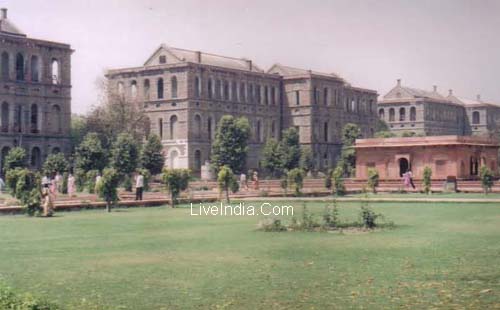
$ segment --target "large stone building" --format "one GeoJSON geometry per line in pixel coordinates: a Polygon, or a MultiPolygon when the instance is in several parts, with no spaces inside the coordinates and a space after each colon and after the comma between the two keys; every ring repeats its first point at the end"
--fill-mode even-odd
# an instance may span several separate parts
{"type": "Polygon", "coordinates": [[[161,137],[168,167],[184,167],[199,172],[203,163],[209,159],[217,123],[223,115],[245,116],[251,123],[252,132],[247,163],[248,168],[258,168],[262,148],[268,138],[280,138],[281,130],[294,126],[299,130],[300,142],[312,147],[318,169],[324,169],[333,164],[340,149],[340,131],[347,122],[359,124],[366,138],[372,135],[377,121],[376,108],[377,92],[370,90],[352,87],[336,74],[327,74],[283,66],[276,64],[266,72],[250,60],[227,57],[201,52],[169,47],[162,44],[142,66],[108,71],[107,76],[112,88],[125,97],[143,104],[150,119],[151,131],[161,137]]]}
{"type": "Polygon", "coordinates": [[[397,133],[410,132],[420,135],[434,136],[441,135],[453,135],[490,134],[496,132],[500,129],[500,105],[484,102],[479,99],[472,100],[456,97],[450,89],[447,97],[438,93],[436,86],[430,91],[407,87],[401,85],[401,80],[397,80],[397,85],[384,96],[378,103],[378,117],[387,123],[391,131],[397,133]]]}
{"type": "Polygon", "coordinates": [[[3,168],[4,158],[11,147],[20,146],[26,149],[31,168],[39,168],[48,154],[59,152],[70,153],[70,147],[71,87],[71,57],[72,51],[70,45],[29,38],[8,19],[6,9],[1,9],[0,24],[0,136],[1,165],[3,168]]]}

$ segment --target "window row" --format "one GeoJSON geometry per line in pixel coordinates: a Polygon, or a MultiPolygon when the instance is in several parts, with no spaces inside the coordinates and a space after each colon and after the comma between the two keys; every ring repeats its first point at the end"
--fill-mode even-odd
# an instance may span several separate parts
{"type": "MultiPolygon", "coordinates": [[[[23,110],[23,106],[19,104],[15,105],[11,105],[7,102],[3,102],[0,111],[0,131],[4,133],[12,132],[17,133],[27,132],[36,134],[41,132],[42,114],[38,105],[33,103],[29,108],[29,110],[23,110]]],[[[50,111],[47,115],[47,124],[48,132],[53,133],[62,133],[63,124],[62,123],[62,115],[61,108],[57,105],[53,105],[50,111]]]]}
{"type": "MultiPolygon", "coordinates": [[[[42,78],[42,70],[43,66],[40,57],[36,55],[32,55],[30,59],[25,59],[25,56],[21,53],[17,53],[13,62],[11,60],[11,54],[2,51],[0,65],[1,78],[5,80],[10,80],[14,74],[15,80],[22,81],[41,82],[42,78]]],[[[50,65],[50,78],[52,84],[60,84],[60,66],[59,62],[56,58],[52,58],[50,65]]]]}
{"type": "MultiPolygon", "coordinates": [[[[399,115],[398,120],[401,121],[406,121],[406,112],[407,108],[402,107],[397,111],[399,111],[399,115]]],[[[388,112],[389,114],[388,121],[391,122],[395,122],[396,118],[396,113],[394,108],[389,108],[388,112]]],[[[416,121],[416,110],[415,106],[410,108],[409,117],[409,121],[416,121]]],[[[383,120],[385,120],[385,111],[383,108],[379,109],[379,118],[383,120]]]]}
{"type": "MultiPolygon", "coordinates": [[[[342,92],[336,89],[333,91],[333,95],[330,95],[330,89],[325,87],[323,90],[322,102],[323,106],[334,105],[334,106],[343,104],[344,110],[350,112],[364,112],[369,113],[374,111],[374,99],[366,99],[358,97],[346,96],[343,97],[342,92]]],[[[320,92],[315,86],[313,89],[313,105],[320,105],[320,92]]],[[[297,89],[294,93],[294,97],[295,105],[298,106],[301,104],[301,91],[297,89]]]]}

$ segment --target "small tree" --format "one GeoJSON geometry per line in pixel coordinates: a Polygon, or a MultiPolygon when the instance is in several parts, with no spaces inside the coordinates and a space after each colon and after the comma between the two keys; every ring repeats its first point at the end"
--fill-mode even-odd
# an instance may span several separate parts
{"type": "Polygon", "coordinates": [[[86,174],[84,170],[80,169],[75,169],[75,175],[74,173],[75,179],[76,190],[79,192],[81,192],[85,189],[86,183],[86,174]]]}
{"type": "Polygon", "coordinates": [[[379,174],[377,170],[373,168],[369,168],[368,171],[368,177],[367,184],[373,193],[376,193],[376,188],[378,187],[379,183],[379,174]]]}
{"type": "Polygon", "coordinates": [[[299,163],[300,168],[304,170],[306,173],[311,172],[314,170],[315,163],[314,162],[313,154],[310,146],[303,146],[302,148],[301,146],[300,165],[299,163]]]}
{"type": "Polygon", "coordinates": [[[432,170],[430,167],[426,166],[424,169],[423,174],[423,189],[426,194],[432,193],[431,192],[431,186],[432,170]]]}
{"type": "Polygon", "coordinates": [[[44,174],[47,175],[52,176],[58,173],[63,173],[67,171],[69,166],[69,165],[63,153],[58,153],[56,154],[50,154],[47,158],[42,168],[44,174]]]}
{"type": "MultiPolygon", "coordinates": [[[[121,133],[123,134],[118,135],[117,140],[113,143],[112,156],[111,162],[112,166],[120,176],[120,178],[129,177],[136,170],[138,163],[139,155],[139,151],[138,146],[132,135],[125,133],[121,133]]],[[[126,185],[126,190],[131,191],[131,183],[126,185]]]]}
{"type": "Polygon", "coordinates": [[[93,194],[94,192],[95,194],[96,182],[96,178],[99,173],[99,171],[97,170],[91,170],[87,172],[85,177],[86,181],[85,183],[87,187],[89,193],[93,194]]]}
{"type": "Polygon", "coordinates": [[[327,188],[329,190],[333,189],[332,188],[332,178],[333,170],[331,169],[329,169],[326,174],[325,176],[324,183],[325,188],[327,188]]]}
{"type": "Polygon", "coordinates": [[[480,179],[484,194],[488,194],[488,192],[490,192],[494,182],[493,179],[493,174],[491,170],[486,166],[482,166],[480,169],[480,179]]]}
{"type": "Polygon", "coordinates": [[[262,152],[262,157],[261,166],[270,173],[272,177],[278,177],[283,174],[284,164],[283,155],[281,151],[280,143],[274,138],[271,138],[267,140],[262,152]]]}
{"type": "Polygon", "coordinates": [[[96,133],[91,132],[86,135],[83,140],[81,144],[76,148],[75,153],[75,168],[85,171],[85,173],[91,170],[97,170],[101,171],[106,165],[108,156],[102,146],[100,139],[96,133]]]}
{"type": "Polygon", "coordinates": [[[217,178],[218,185],[219,189],[221,192],[225,192],[226,201],[229,205],[230,202],[229,193],[230,189],[233,193],[238,191],[238,184],[237,179],[233,173],[233,172],[230,167],[226,166],[224,166],[219,169],[219,172],[217,178]]]}
{"type": "Polygon", "coordinates": [[[7,170],[6,182],[12,196],[19,200],[25,209],[28,215],[32,216],[41,210],[40,178],[33,172],[26,168],[16,167],[18,168],[7,170]]]}
{"type": "Polygon", "coordinates": [[[235,118],[229,115],[225,115],[220,120],[217,127],[216,136],[212,148],[211,161],[216,173],[218,173],[218,169],[226,165],[235,173],[241,173],[244,169],[246,165],[246,159],[248,151],[248,140],[250,136],[250,125],[247,118],[243,117],[239,118],[235,118]]]}
{"type": "Polygon", "coordinates": [[[188,187],[190,178],[191,178],[190,174],[190,170],[186,169],[170,169],[166,168],[163,170],[163,174],[162,178],[167,190],[170,194],[171,198],[171,206],[174,207],[177,201],[177,199],[181,191],[186,190],[188,187]]]}
{"type": "Polygon", "coordinates": [[[25,168],[27,167],[26,162],[26,152],[24,148],[18,147],[14,147],[8,152],[4,160],[4,171],[2,171],[6,174],[9,170],[17,168],[25,168]]]}
{"type": "Polygon", "coordinates": [[[102,176],[100,180],[96,185],[97,192],[101,198],[105,200],[106,204],[106,208],[107,212],[111,212],[111,207],[118,201],[118,197],[117,188],[119,184],[119,180],[120,180],[118,172],[113,168],[104,168],[102,176]]]}
{"type": "Polygon", "coordinates": [[[283,131],[282,135],[282,139],[280,142],[280,152],[282,156],[284,168],[289,171],[290,170],[299,167],[301,154],[300,143],[300,139],[299,134],[296,128],[292,127],[283,131]]]}
{"type": "Polygon", "coordinates": [[[165,160],[163,152],[163,146],[160,139],[157,135],[150,135],[145,143],[141,152],[140,161],[142,168],[147,169],[151,175],[155,175],[161,173],[164,166],[165,160]]]}
{"type": "Polygon", "coordinates": [[[303,170],[299,168],[296,168],[289,171],[287,176],[288,176],[288,183],[294,187],[295,194],[296,196],[300,196],[301,194],[301,190],[303,186],[303,182],[305,175],[304,170],[303,170]]]}
{"type": "Polygon", "coordinates": [[[64,194],[68,194],[68,176],[69,176],[68,172],[64,172],[62,176],[61,193],[64,194]]]}
{"type": "Polygon", "coordinates": [[[339,164],[334,170],[332,174],[332,191],[334,195],[339,196],[343,196],[345,193],[345,187],[343,177],[343,170],[341,166],[339,164]]]}
{"type": "Polygon", "coordinates": [[[288,184],[288,180],[287,176],[286,176],[282,178],[280,182],[280,185],[283,190],[284,195],[285,197],[287,196],[288,184]]]}

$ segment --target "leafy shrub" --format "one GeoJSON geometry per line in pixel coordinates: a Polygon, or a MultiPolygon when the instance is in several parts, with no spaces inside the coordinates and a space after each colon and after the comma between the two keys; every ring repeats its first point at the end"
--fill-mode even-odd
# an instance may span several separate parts
{"type": "Polygon", "coordinates": [[[111,205],[116,203],[118,200],[117,188],[119,184],[119,175],[115,168],[104,168],[101,180],[96,184],[96,188],[98,195],[106,201],[106,208],[109,213],[111,210],[111,205]]]}
{"type": "Polygon", "coordinates": [[[324,183],[325,188],[328,188],[326,189],[331,190],[332,186],[332,178],[333,170],[331,169],[329,169],[325,176],[324,183]]]}
{"type": "Polygon", "coordinates": [[[26,294],[22,295],[15,292],[9,287],[3,284],[0,284],[0,309],[11,310],[56,310],[61,309],[59,306],[46,300],[35,297],[30,294],[26,294]]]}
{"type": "Polygon", "coordinates": [[[305,175],[304,170],[299,168],[295,168],[291,170],[290,170],[287,174],[289,184],[293,186],[294,188],[295,193],[296,197],[301,195],[301,190],[303,186],[303,182],[305,175]]]}
{"type": "Polygon", "coordinates": [[[424,169],[423,174],[423,189],[426,194],[429,194],[431,191],[431,184],[432,170],[430,167],[426,166],[424,169]]]}
{"type": "Polygon", "coordinates": [[[299,225],[300,229],[306,231],[311,231],[320,226],[316,221],[313,214],[309,212],[307,208],[304,203],[302,213],[302,219],[299,225]]]}
{"type": "Polygon", "coordinates": [[[335,169],[332,174],[332,191],[334,195],[341,196],[345,195],[345,191],[346,193],[343,177],[343,170],[341,166],[340,165],[335,168],[335,169]]]}
{"type": "Polygon", "coordinates": [[[276,218],[265,218],[258,222],[258,230],[261,230],[267,232],[279,232],[286,231],[287,227],[283,225],[280,219],[276,218]]]}
{"type": "Polygon", "coordinates": [[[26,168],[26,152],[24,148],[18,147],[14,147],[8,152],[4,160],[4,166],[3,164],[4,173],[7,173],[9,170],[17,168],[26,168]]]}
{"type": "Polygon", "coordinates": [[[171,169],[165,168],[163,171],[162,180],[167,190],[171,196],[171,203],[172,207],[175,207],[175,203],[177,202],[177,198],[182,190],[187,189],[189,182],[191,178],[191,174],[190,170],[186,169],[171,169]]]}
{"type": "Polygon", "coordinates": [[[95,193],[96,183],[96,178],[99,173],[99,171],[97,170],[91,170],[87,172],[85,177],[86,181],[86,183],[85,181],[89,193],[95,193]]]}
{"type": "Polygon", "coordinates": [[[6,182],[12,196],[19,200],[29,215],[34,215],[41,210],[41,208],[40,177],[33,172],[25,168],[21,168],[9,169],[6,176],[6,182]]]}
{"type": "Polygon", "coordinates": [[[62,195],[63,194],[67,194],[68,192],[68,178],[69,174],[66,172],[65,171],[62,177],[61,190],[62,195]]]}
{"type": "Polygon", "coordinates": [[[361,208],[360,212],[360,216],[363,226],[370,229],[374,228],[377,226],[376,221],[381,215],[376,213],[367,205],[362,205],[361,208]]]}
{"type": "Polygon", "coordinates": [[[288,185],[288,181],[287,177],[283,177],[285,178],[282,178],[280,182],[280,186],[283,190],[285,198],[287,195],[288,185]]]}
{"type": "Polygon", "coordinates": [[[132,178],[128,175],[124,175],[120,178],[122,179],[121,185],[125,190],[126,191],[131,192],[132,190],[133,185],[132,178]]]}
{"type": "Polygon", "coordinates": [[[493,176],[494,178],[492,171],[486,166],[482,166],[480,169],[480,176],[481,184],[483,188],[484,193],[486,194],[491,191],[491,189],[493,185],[493,176]]]}
{"type": "Polygon", "coordinates": [[[373,168],[369,168],[368,171],[368,177],[367,184],[370,189],[371,189],[372,193],[376,193],[376,189],[379,184],[379,174],[377,170],[373,168]]]}
{"type": "Polygon", "coordinates": [[[334,201],[332,206],[328,205],[325,206],[325,209],[323,215],[323,226],[327,228],[332,228],[337,227],[340,222],[339,215],[339,214],[336,201],[334,201]]]}
{"type": "Polygon", "coordinates": [[[75,183],[76,189],[78,192],[82,192],[85,188],[86,182],[86,174],[84,170],[80,169],[76,168],[78,169],[75,169],[75,183]]]}
{"type": "Polygon", "coordinates": [[[54,154],[50,154],[45,161],[43,166],[42,169],[44,174],[48,176],[53,176],[57,174],[58,173],[62,173],[67,172],[69,165],[63,153],[58,153],[54,154]]]}

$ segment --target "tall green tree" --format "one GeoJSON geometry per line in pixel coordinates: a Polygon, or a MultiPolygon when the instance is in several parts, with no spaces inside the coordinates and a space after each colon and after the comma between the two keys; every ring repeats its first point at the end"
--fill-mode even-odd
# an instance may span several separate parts
{"type": "Polygon", "coordinates": [[[47,158],[42,168],[44,174],[52,176],[58,173],[63,173],[67,171],[69,166],[69,164],[65,157],[63,153],[58,153],[56,154],[50,154],[47,158]]]}
{"type": "Polygon", "coordinates": [[[238,191],[238,184],[237,179],[234,174],[230,167],[226,166],[222,166],[218,173],[217,179],[218,185],[220,191],[225,193],[226,201],[229,205],[230,202],[229,193],[230,189],[233,193],[238,191]]]}
{"type": "Polygon", "coordinates": [[[97,192],[99,196],[105,200],[106,204],[106,208],[107,212],[111,212],[112,205],[118,201],[118,197],[117,188],[119,184],[120,179],[119,174],[114,168],[104,168],[102,176],[100,180],[96,185],[97,192]]]}
{"type": "Polygon", "coordinates": [[[304,170],[307,174],[307,172],[311,172],[314,170],[315,164],[311,147],[309,146],[302,146],[301,149],[300,164],[300,168],[304,170]]]}
{"type": "Polygon", "coordinates": [[[245,170],[247,153],[248,153],[248,140],[250,136],[250,126],[248,121],[245,117],[235,118],[229,115],[225,115],[220,120],[217,128],[215,140],[212,146],[212,154],[211,159],[212,165],[217,173],[221,166],[227,165],[234,173],[240,173],[245,170]]]}
{"type": "Polygon", "coordinates": [[[303,182],[305,175],[305,173],[303,169],[299,168],[295,168],[291,170],[290,170],[287,175],[288,179],[288,183],[294,187],[295,194],[296,196],[300,196],[301,194],[301,190],[303,186],[303,182]]]}
{"type": "Polygon", "coordinates": [[[161,173],[165,163],[165,160],[163,152],[163,146],[160,139],[157,135],[150,135],[147,140],[142,149],[141,154],[140,161],[142,168],[147,169],[151,175],[155,175],[161,173]]]}
{"type": "Polygon", "coordinates": [[[162,179],[165,186],[171,197],[171,206],[175,207],[178,197],[182,191],[187,189],[191,178],[190,170],[186,169],[171,169],[165,168],[163,171],[162,179]]]}
{"type": "Polygon", "coordinates": [[[341,151],[341,157],[339,163],[343,170],[344,175],[351,176],[353,175],[356,164],[356,159],[354,145],[356,139],[361,138],[361,132],[360,128],[355,124],[349,123],[344,126],[342,133],[342,139],[343,145],[341,151]]]}
{"type": "Polygon", "coordinates": [[[102,146],[100,139],[96,133],[91,132],[86,135],[83,140],[81,144],[76,148],[75,153],[75,168],[79,169],[85,172],[92,170],[97,170],[101,171],[107,164],[107,153],[102,146]]]}
{"type": "Polygon", "coordinates": [[[279,142],[276,139],[272,138],[268,139],[263,149],[262,154],[261,166],[269,172],[272,177],[278,177],[282,175],[284,169],[284,165],[282,149],[279,142]]]}
{"type": "Polygon", "coordinates": [[[20,147],[15,147],[11,149],[10,149],[5,158],[3,167],[4,171],[2,171],[6,174],[9,170],[17,168],[26,168],[27,166],[27,157],[25,149],[20,147]]]}
{"type": "Polygon", "coordinates": [[[139,148],[137,143],[131,135],[126,133],[120,133],[113,145],[111,153],[111,163],[112,167],[116,169],[117,173],[123,176],[128,176],[135,171],[138,165],[139,153],[139,148]]]}
{"type": "Polygon", "coordinates": [[[282,135],[282,139],[280,143],[281,152],[283,155],[283,165],[286,170],[290,170],[299,167],[301,153],[299,135],[297,129],[292,127],[283,131],[282,135]]]}

